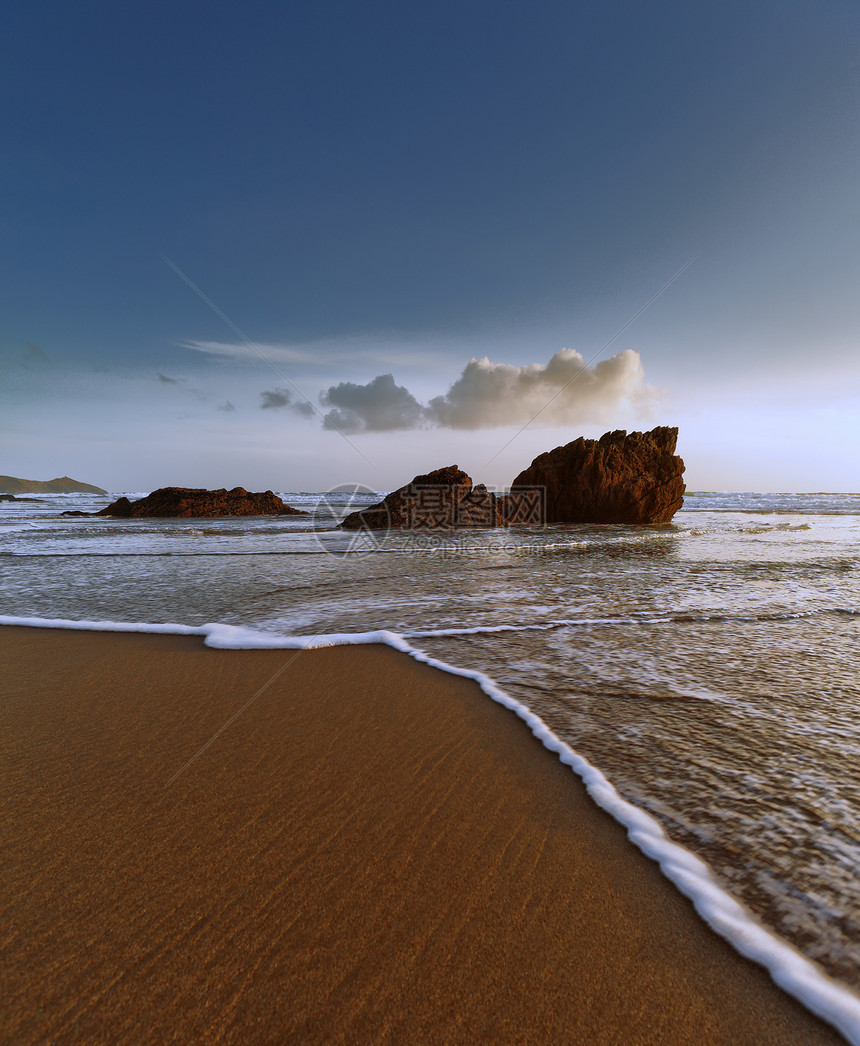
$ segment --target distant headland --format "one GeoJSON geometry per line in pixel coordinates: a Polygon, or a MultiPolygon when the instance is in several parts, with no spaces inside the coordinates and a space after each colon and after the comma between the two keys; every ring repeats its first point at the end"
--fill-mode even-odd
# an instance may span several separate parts
{"type": "Polygon", "coordinates": [[[27,493],[86,493],[103,495],[109,493],[104,489],[94,485],[83,483],[66,476],[46,481],[40,481],[0,475],[0,492],[12,494],[27,493]]]}

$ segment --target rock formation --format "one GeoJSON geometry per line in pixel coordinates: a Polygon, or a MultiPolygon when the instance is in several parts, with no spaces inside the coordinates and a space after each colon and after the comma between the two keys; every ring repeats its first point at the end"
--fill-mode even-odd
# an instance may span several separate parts
{"type": "Polygon", "coordinates": [[[684,462],[675,453],[678,428],[659,427],[645,433],[620,430],[604,434],[599,440],[579,439],[541,455],[513,481],[510,494],[497,497],[454,465],[422,475],[387,496],[382,502],[347,516],[339,525],[345,529],[388,529],[441,530],[459,527],[491,527],[523,524],[566,523],[667,524],[682,504],[685,487],[683,482],[684,462]]]}
{"type": "Polygon", "coordinates": [[[356,530],[364,528],[373,530],[386,529],[441,530],[457,527],[493,527],[503,524],[498,498],[482,484],[475,486],[471,478],[455,464],[414,478],[411,482],[391,493],[380,503],[350,514],[339,525],[345,529],[356,530]]]}
{"type": "Polygon", "coordinates": [[[165,487],[157,490],[142,499],[132,502],[126,497],[121,497],[105,508],[93,515],[126,518],[194,518],[267,515],[271,516],[308,514],[284,504],[281,498],[269,491],[261,493],[251,493],[242,488],[210,490],[198,488],[165,487]]]}
{"type": "Polygon", "coordinates": [[[647,433],[633,432],[629,434],[622,430],[606,433],[598,440],[579,439],[539,456],[513,482],[509,499],[516,499],[518,488],[541,487],[545,490],[545,522],[550,523],[597,523],[652,524],[668,523],[682,504],[685,487],[683,480],[684,462],[674,454],[679,429],[672,427],[658,427],[647,433]]]}

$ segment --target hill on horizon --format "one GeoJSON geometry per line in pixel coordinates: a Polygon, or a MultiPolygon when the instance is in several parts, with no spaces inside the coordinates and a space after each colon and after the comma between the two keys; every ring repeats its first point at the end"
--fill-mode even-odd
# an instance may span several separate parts
{"type": "Polygon", "coordinates": [[[40,481],[0,475],[0,492],[13,494],[24,493],[80,493],[107,494],[108,492],[100,487],[75,480],[67,476],[57,478],[47,481],[40,481]]]}

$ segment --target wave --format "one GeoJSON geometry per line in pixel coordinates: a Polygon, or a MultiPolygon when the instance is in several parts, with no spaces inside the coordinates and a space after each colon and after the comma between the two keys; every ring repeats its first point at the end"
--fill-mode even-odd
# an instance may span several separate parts
{"type": "Polygon", "coordinates": [[[860,609],[838,607],[808,611],[750,614],[695,614],[684,612],[661,614],[649,614],[645,613],[622,616],[553,619],[547,622],[523,624],[507,624],[449,628],[403,632],[403,636],[410,639],[439,638],[508,632],[547,631],[567,627],[585,628],[594,626],[723,623],[731,622],[744,623],[806,619],[822,615],[847,616],[860,616],[860,609]]]}
{"type": "MultiPolygon", "coordinates": [[[[312,535],[317,544],[315,548],[221,550],[213,549],[196,551],[103,549],[98,551],[66,550],[1,550],[0,556],[27,558],[49,557],[64,558],[131,557],[260,556],[297,556],[314,555],[361,556],[410,555],[447,556],[451,555],[480,557],[502,553],[569,551],[579,553],[600,553],[608,549],[616,551],[630,545],[637,547],[650,542],[660,542],[690,533],[673,529],[642,534],[613,532],[558,541],[490,541],[460,536],[449,538],[433,536],[426,544],[418,542],[410,532],[387,532],[379,538],[360,530],[353,536],[326,529],[281,529],[270,531],[282,538],[294,538],[298,535],[312,535]],[[389,540],[403,542],[397,545],[386,545],[389,540]]],[[[234,537],[238,534],[251,540],[257,540],[268,535],[269,531],[222,532],[185,529],[181,531],[161,531],[159,537],[204,539],[234,537]]],[[[126,530],[113,534],[114,539],[148,538],[154,530],[126,530]]],[[[75,541],[94,535],[96,539],[108,536],[104,530],[74,529],[75,541]]],[[[498,532],[493,530],[480,530],[481,539],[498,532]]],[[[50,536],[51,528],[34,526],[50,536]]]]}
{"type": "MultiPolygon", "coordinates": [[[[525,705],[506,694],[487,674],[454,666],[432,657],[409,642],[406,636],[387,630],[307,636],[290,636],[262,633],[249,628],[221,623],[192,626],[170,623],[141,623],[56,619],[0,615],[0,625],[110,632],[127,632],[200,636],[208,647],[220,649],[310,649],[340,645],[385,644],[429,666],[475,681],[489,698],[515,713],[542,744],[578,775],[592,799],[626,829],[629,840],[659,865],[663,874],[691,901],[701,918],[745,957],[765,967],[776,984],[838,1030],[855,1046],[860,1046],[860,998],[846,986],[832,978],[792,946],[768,930],[720,886],[705,863],[689,851],[668,838],[660,824],[649,814],[622,798],[605,776],[553,733],[545,723],[525,705]]],[[[410,637],[470,633],[480,629],[412,633],[410,637]]],[[[484,631],[494,631],[516,626],[495,626],[484,631]]],[[[625,620],[644,621],[644,616],[625,620]]]]}

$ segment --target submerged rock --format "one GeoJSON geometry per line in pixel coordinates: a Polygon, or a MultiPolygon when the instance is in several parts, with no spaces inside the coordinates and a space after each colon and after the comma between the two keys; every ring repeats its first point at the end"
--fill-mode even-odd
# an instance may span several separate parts
{"type": "Polygon", "coordinates": [[[126,518],[193,518],[266,515],[272,516],[308,514],[287,505],[271,491],[260,493],[249,492],[242,488],[210,490],[198,488],[165,487],[157,490],[142,499],[132,502],[126,497],[122,497],[93,515],[126,518]]]}
{"type": "Polygon", "coordinates": [[[645,433],[618,430],[604,434],[599,440],[579,439],[539,456],[513,482],[509,499],[515,503],[519,488],[543,488],[545,492],[545,522],[550,523],[588,523],[655,524],[668,523],[682,504],[685,489],[683,460],[674,454],[678,433],[678,428],[662,426],[645,433]]]}
{"type": "Polygon", "coordinates": [[[340,523],[340,527],[350,530],[371,529],[445,530],[455,527],[495,527],[503,524],[498,498],[482,484],[474,485],[472,479],[456,465],[451,465],[414,478],[411,482],[386,496],[382,502],[350,514],[340,523]]]}

